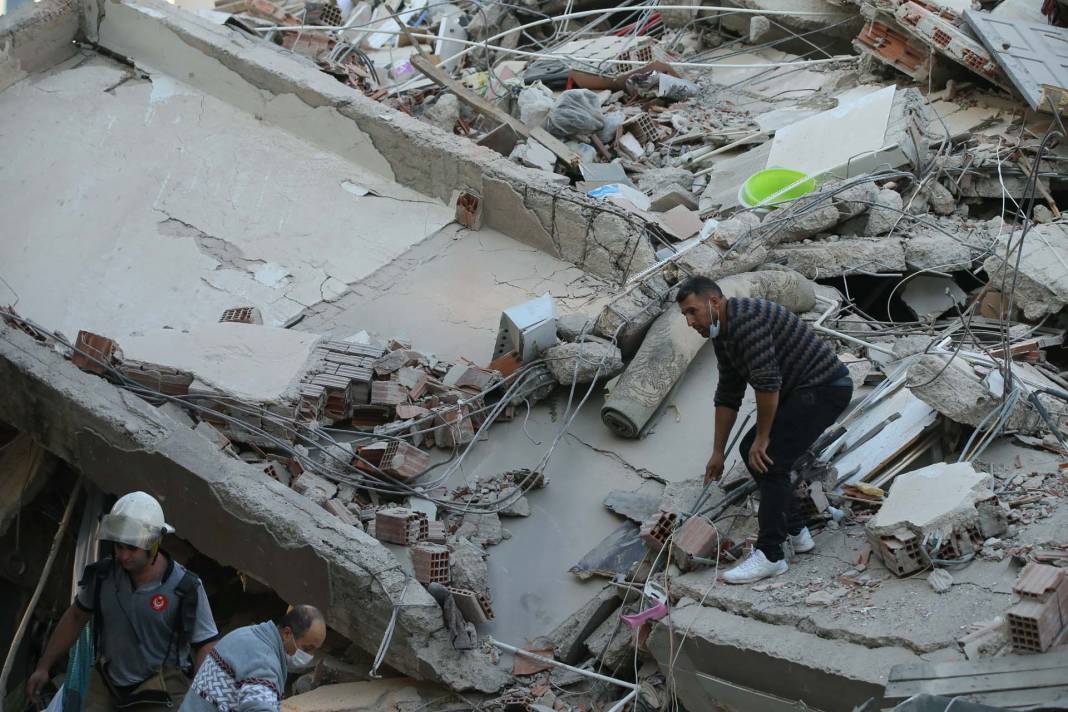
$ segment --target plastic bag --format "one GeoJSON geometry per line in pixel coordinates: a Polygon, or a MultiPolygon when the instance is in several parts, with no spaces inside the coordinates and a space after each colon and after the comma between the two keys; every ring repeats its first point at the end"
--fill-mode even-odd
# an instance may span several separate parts
{"type": "Polygon", "coordinates": [[[600,130],[604,124],[604,119],[600,110],[600,100],[597,94],[587,89],[573,89],[562,93],[546,119],[545,128],[557,138],[565,138],[593,133],[600,130]]]}
{"type": "Polygon", "coordinates": [[[555,106],[555,98],[553,92],[539,81],[521,90],[517,101],[520,120],[530,128],[542,128],[546,118],[555,106]]]}

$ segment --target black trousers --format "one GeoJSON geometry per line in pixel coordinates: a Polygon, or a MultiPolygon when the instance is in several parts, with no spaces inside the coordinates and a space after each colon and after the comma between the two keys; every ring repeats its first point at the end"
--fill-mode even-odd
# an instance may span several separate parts
{"type": "Polygon", "coordinates": [[[768,454],[774,463],[765,474],[755,471],[748,462],[749,451],[756,437],[756,427],[751,428],[741,440],[739,450],[742,459],[758,486],[760,501],[758,513],[759,531],[756,548],[763,552],[768,560],[774,562],[783,558],[782,545],[789,534],[797,535],[804,526],[800,511],[800,504],[790,480],[790,474],[795,462],[844,411],[852,398],[852,386],[827,385],[797,389],[780,401],[771,429],[768,454]]]}

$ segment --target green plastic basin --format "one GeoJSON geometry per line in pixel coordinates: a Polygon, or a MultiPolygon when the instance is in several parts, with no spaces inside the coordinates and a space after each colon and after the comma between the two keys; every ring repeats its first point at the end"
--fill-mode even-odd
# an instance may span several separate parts
{"type": "Polygon", "coordinates": [[[816,186],[815,178],[806,178],[806,174],[799,171],[783,168],[769,168],[758,172],[748,178],[740,188],[738,197],[741,204],[748,208],[756,207],[769,198],[775,196],[767,204],[769,205],[798,198],[814,190],[816,186]],[[779,192],[794,183],[798,184],[776,196],[779,192]]]}

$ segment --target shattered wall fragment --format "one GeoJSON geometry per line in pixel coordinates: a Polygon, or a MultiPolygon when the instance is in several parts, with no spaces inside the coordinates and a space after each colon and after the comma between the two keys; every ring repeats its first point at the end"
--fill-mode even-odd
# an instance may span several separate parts
{"type": "MultiPolygon", "coordinates": [[[[390,553],[370,537],[336,519],[320,507],[264,475],[261,470],[203,447],[200,437],[146,403],[92,375],[81,373],[56,353],[40,348],[29,336],[0,323],[0,382],[7,397],[0,399],[0,419],[34,436],[49,450],[79,469],[107,493],[146,490],[164,503],[169,521],[200,551],[223,564],[232,565],[273,587],[284,600],[313,603],[324,611],[331,626],[371,653],[377,649],[405,582],[390,553]],[[206,517],[215,523],[210,529],[201,526],[206,517]],[[291,576],[296,569],[305,575],[291,576]]],[[[452,648],[437,603],[421,588],[409,588],[385,662],[416,677],[438,680],[458,689],[498,690],[504,683],[506,674],[478,650],[458,655],[452,648]]]]}

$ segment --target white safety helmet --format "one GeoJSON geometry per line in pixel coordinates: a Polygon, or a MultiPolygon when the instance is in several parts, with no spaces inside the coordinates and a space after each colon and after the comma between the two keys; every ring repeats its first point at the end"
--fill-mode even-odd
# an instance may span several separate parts
{"type": "Polygon", "coordinates": [[[126,494],[117,500],[110,513],[104,516],[101,522],[100,539],[146,550],[154,550],[164,534],[174,533],[175,529],[165,522],[162,507],[155,498],[144,492],[137,491],[126,494]]]}

